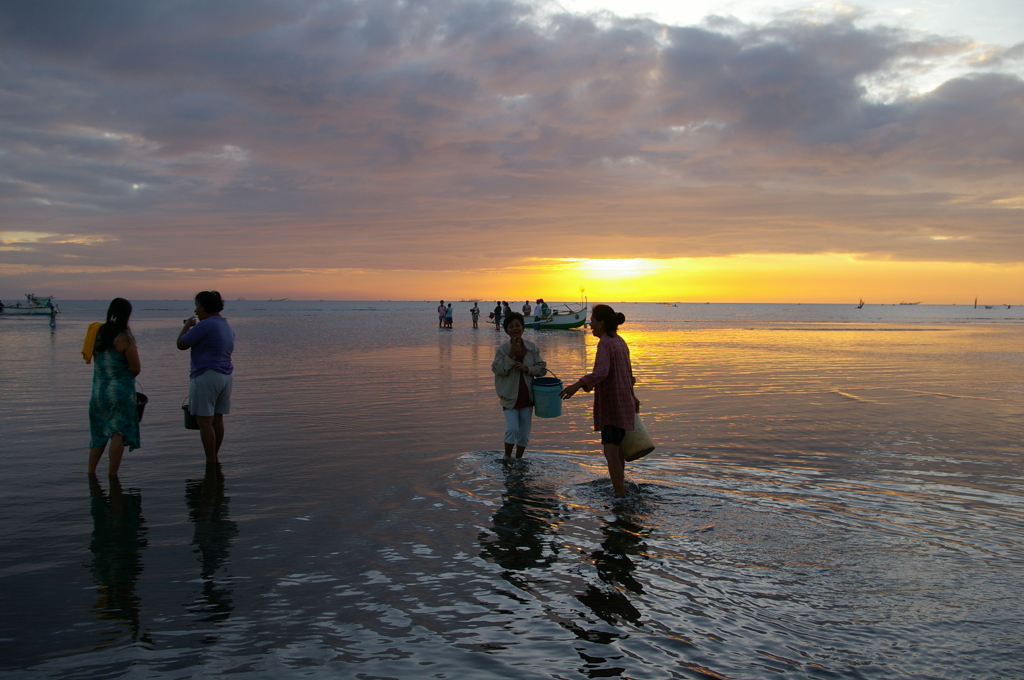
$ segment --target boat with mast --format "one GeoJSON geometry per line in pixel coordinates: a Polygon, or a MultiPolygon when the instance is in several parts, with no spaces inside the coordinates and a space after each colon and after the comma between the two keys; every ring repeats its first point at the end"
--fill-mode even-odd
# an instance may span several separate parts
{"type": "Polygon", "coordinates": [[[566,330],[580,327],[586,324],[589,310],[587,297],[584,297],[578,305],[572,305],[567,303],[562,305],[565,309],[550,309],[547,314],[543,314],[540,308],[535,309],[533,315],[523,317],[525,328],[533,328],[537,330],[566,330]]]}
{"type": "Polygon", "coordinates": [[[0,313],[7,315],[30,315],[51,316],[61,312],[54,302],[54,296],[38,297],[33,294],[25,294],[26,302],[17,302],[12,305],[4,305],[0,306],[0,313]]]}

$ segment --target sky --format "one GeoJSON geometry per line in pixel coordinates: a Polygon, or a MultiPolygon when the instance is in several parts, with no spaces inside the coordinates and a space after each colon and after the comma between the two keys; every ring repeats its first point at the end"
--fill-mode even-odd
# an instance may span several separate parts
{"type": "Polygon", "coordinates": [[[1024,9],[1009,0],[830,3],[454,0],[347,0],[93,1],[5,0],[0,6],[0,298],[7,303],[29,292],[63,298],[191,298],[198,290],[217,289],[228,299],[555,299],[745,302],[829,302],[1024,303],[1024,9]]]}

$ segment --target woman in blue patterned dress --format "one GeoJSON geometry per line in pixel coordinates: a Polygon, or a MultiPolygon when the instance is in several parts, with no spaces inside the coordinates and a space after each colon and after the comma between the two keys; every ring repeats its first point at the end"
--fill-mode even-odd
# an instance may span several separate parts
{"type": "Polygon", "coordinates": [[[140,447],[140,438],[134,379],[142,370],[135,340],[128,325],[132,307],[128,300],[116,297],[109,305],[105,323],[99,328],[93,353],[94,371],[91,400],[89,404],[90,444],[88,471],[93,476],[109,440],[108,474],[116,477],[126,444],[130,451],[140,447]]]}

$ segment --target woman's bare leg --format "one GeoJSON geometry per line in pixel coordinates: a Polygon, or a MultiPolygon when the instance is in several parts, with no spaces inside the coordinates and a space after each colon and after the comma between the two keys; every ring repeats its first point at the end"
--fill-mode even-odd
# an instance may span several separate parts
{"type": "Polygon", "coordinates": [[[605,443],[603,446],[604,454],[606,458],[609,475],[611,479],[616,497],[621,498],[625,497],[624,480],[624,458],[620,446],[613,444],[605,443]]]}
{"type": "Polygon", "coordinates": [[[118,474],[124,451],[124,439],[122,434],[118,433],[114,433],[111,437],[108,455],[108,473],[112,478],[118,474]]]}
{"type": "Polygon", "coordinates": [[[103,445],[89,449],[88,474],[95,475],[96,469],[104,451],[106,444],[104,443],[103,445]]]}

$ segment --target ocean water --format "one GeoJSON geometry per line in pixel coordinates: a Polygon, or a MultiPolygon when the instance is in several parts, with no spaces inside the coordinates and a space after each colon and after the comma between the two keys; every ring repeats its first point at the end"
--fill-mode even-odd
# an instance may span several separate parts
{"type": "MultiPolygon", "coordinates": [[[[63,301],[55,330],[42,318],[0,318],[3,489],[0,508],[0,676],[15,678],[182,678],[232,675],[260,678],[1014,678],[1024,666],[1024,309],[916,306],[622,304],[643,414],[658,449],[627,469],[630,498],[614,502],[584,393],[566,403],[561,418],[536,420],[525,461],[507,466],[500,459],[502,420],[488,367],[503,333],[469,326],[468,303],[458,303],[454,330],[436,329],[435,302],[228,302],[225,312],[237,335],[235,393],[219,470],[206,470],[197,432],[184,430],[180,405],[187,392],[188,355],[173,346],[188,301],[136,301],[132,323],[142,358],[141,390],[149,396],[140,450],[126,455],[117,480],[85,475],[91,371],[79,354],[86,325],[101,318],[107,302],[63,301]]],[[[528,332],[556,374],[569,382],[588,371],[597,342],[585,331],[528,332]]]]}

